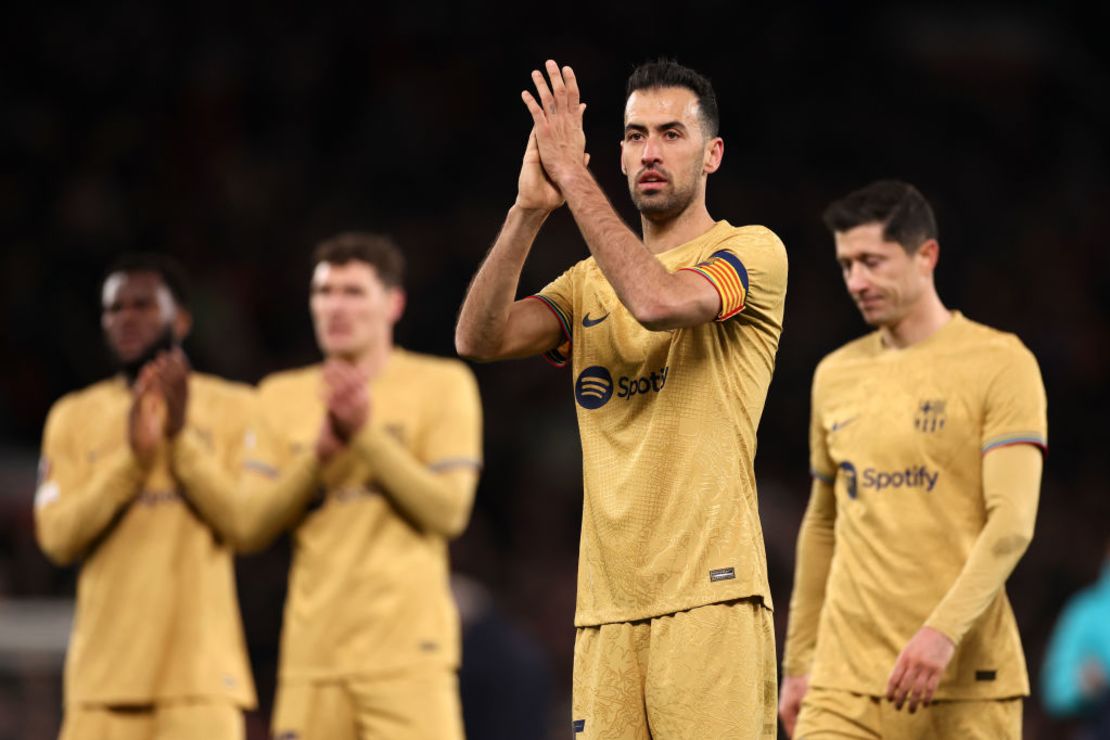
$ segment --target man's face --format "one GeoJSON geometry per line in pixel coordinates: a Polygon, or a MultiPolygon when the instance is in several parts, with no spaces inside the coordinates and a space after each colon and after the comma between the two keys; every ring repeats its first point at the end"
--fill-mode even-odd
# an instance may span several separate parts
{"type": "Polygon", "coordinates": [[[102,326],[109,347],[119,363],[126,368],[154,354],[158,345],[181,339],[175,327],[178,311],[170,291],[156,272],[119,272],[111,274],[105,281],[102,290],[102,326]]]}
{"type": "Polygon", "coordinates": [[[927,241],[911,255],[899,243],[883,240],[883,224],[872,223],[835,233],[836,254],[848,290],[868,324],[876,327],[896,325],[912,310],[930,285],[937,247],[934,240],[927,241]]]}
{"type": "Polygon", "coordinates": [[[386,286],[378,276],[376,268],[364,262],[354,260],[343,264],[320,263],[316,266],[311,283],[310,307],[318,343],[324,356],[357,359],[374,345],[384,335],[389,335],[392,327],[400,317],[403,306],[403,290],[386,286]]]}
{"type": "Polygon", "coordinates": [[[702,127],[697,97],[692,91],[680,86],[635,91],[628,99],[625,112],[625,126],[621,157],[622,172],[626,175],[632,200],[642,215],[653,221],[665,220],[677,216],[696,199],[704,197],[705,175],[717,170],[724,146],[720,138],[707,139],[702,127]]]}

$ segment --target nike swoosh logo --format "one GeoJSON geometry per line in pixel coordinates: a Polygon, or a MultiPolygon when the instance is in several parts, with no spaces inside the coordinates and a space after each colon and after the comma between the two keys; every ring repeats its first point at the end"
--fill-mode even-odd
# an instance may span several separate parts
{"type": "Polygon", "coordinates": [[[583,318],[582,323],[583,327],[589,328],[598,324],[604,321],[609,315],[608,313],[596,319],[591,319],[588,312],[583,318]]]}
{"type": "Polygon", "coordinates": [[[834,422],[830,425],[830,432],[835,432],[843,428],[858,418],[858,416],[854,416],[842,421],[834,422]]]}

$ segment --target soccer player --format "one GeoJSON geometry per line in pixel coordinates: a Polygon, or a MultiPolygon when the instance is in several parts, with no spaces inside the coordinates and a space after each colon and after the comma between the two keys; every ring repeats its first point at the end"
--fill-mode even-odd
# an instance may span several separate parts
{"type": "Polygon", "coordinates": [[[846,287],[873,332],[834,351],[817,366],[813,382],[811,431],[812,492],[797,543],[797,567],[785,648],[781,714],[785,728],[798,738],[1020,738],[1022,698],[1030,690],[1019,634],[1003,585],[1032,538],[1046,435],[1046,399],[1036,360],[1015,336],[976,323],[943,306],[932,279],[940,251],[932,209],[917,189],[903,182],[878,181],[831,204],[825,213],[846,287]]]}
{"type": "Polygon", "coordinates": [[[324,242],[316,249],[309,304],[324,363],[269,376],[260,383],[258,420],[247,456],[237,527],[246,548],[259,548],[284,528],[292,529],[294,548],[283,624],[278,686],[273,723],[274,737],[289,740],[450,739],[463,737],[456,673],[460,658],[460,626],[450,592],[447,541],[462,532],[468,520],[481,464],[481,411],[476,382],[462,362],[413,353],[394,345],[393,328],[403,310],[402,255],[389,239],[371,234],[346,233],[324,242]]]}
{"type": "Polygon", "coordinates": [[[179,346],[191,327],[184,275],[177,263],[162,255],[147,254],[123,258],[107,273],[102,292],[102,326],[120,371],[116,376],[64,397],[53,406],[46,422],[34,512],[37,540],[49,559],[60,565],[79,563],[75,619],[65,666],[65,714],[61,736],[65,740],[191,740],[236,740],[245,737],[242,711],[256,704],[236,598],[230,530],[226,526],[226,480],[237,475],[252,393],[248,387],[191,371],[179,346]]]}
{"type": "Polygon", "coordinates": [[[775,737],[775,655],[770,596],[753,469],[757,426],[764,406],[782,326],[788,262],[782,241],[762,225],[736,227],[710,217],[705,203],[706,178],[720,167],[723,153],[715,94],[707,78],[670,60],[643,64],[628,79],[620,164],[641,219],[642,239],[623,224],[587,168],[579,91],[573,70],[546,62],[547,79],[533,72],[537,94],[523,93],[534,122],[519,177],[517,198],[491,251],[472,282],[459,317],[455,341],[460,354],[487,361],[546,353],[556,364],[571,364],[583,454],[585,494],[578,577],[573,695],[573,731],[581,738],[775,737]],[[514,301],[522,265],[543,222],[565,200],[592,254],[533,296],[514,301]]]}

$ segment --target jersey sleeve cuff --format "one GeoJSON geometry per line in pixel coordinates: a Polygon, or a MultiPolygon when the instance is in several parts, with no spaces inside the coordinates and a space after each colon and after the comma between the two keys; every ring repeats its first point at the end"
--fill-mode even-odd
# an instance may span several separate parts
{"type": "Polygon", "coordinates": [[[556,302],[541,294],[534,294],[526,298],[538,300],[551,311],[559,322],[565,341],[544,353],[544,358],[555,367],[562,368],[568,366],[572,344],[572,338],[568,316],[556,302]]]}
{"type": "Polygon", "coordinates": [[[985,441],[981,448],[981,453],[985,454],[993,450],[1015,445],[1028,444],[1038,448],[1043,454],[1047,454],[1047,441],[1043,435],[1035,432],[1019,432],[999,435],[985,441]]]}
{"type": "Polygon", "coordinates": [[[826,473],[815,468],[811,468],[810,472],[812,477],[826,484],[831,485],[835,483],[835,473],[826,473]]]}

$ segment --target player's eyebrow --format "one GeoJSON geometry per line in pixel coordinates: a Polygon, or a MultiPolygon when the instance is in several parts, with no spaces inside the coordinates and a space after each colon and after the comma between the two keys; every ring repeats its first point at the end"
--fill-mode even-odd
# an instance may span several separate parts
{"type": "MultiPolygon", "coordinates": [[[[677,129],[685,132],[687,128],[683,122],[675,120],[659,124],[653,127],[657,131],[663,131],[671,129],[677,129]]],[[[625,127],[625,132],[634,131],[645,133],[649,130],[649,127],[643,124],[635,123],[628,123],[625,127]]]]}

